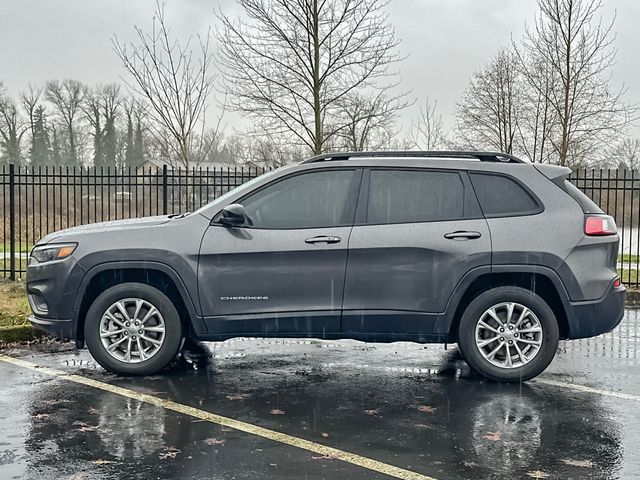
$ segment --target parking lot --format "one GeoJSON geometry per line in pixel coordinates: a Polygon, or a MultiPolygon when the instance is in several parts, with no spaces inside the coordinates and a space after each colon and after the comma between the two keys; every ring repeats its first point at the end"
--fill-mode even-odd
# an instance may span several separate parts
{"type": "Polygon", "coordinates": [[[0,351],[0,477],[5,478],[71,479],[118,478],[259,478],[330,479],[385,478],[446,479],[469,478],[637,478],[640,467],[639,311],[629,309],[622,324],[612,333],[592,339],[562,343],[553,365],[537,380],[518,385],[485,383],[470,373],[454,347],[403,343],[371,344],[349,341],[240,339],[192,347],[162,375],[143,378],[119,378],[98,367],[85,349],[77,353],[71,344],[47,343],[0,351]]]}

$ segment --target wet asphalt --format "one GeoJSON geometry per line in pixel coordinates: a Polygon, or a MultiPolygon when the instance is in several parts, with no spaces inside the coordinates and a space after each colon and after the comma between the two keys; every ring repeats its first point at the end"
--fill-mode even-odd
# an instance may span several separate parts
{"type": "MultiPolygon", "coordinates": [[[[162,374],[143,378],[121,378],[108,373],[95,364],[87,350],[77,351],[68,343],[49,343],[3,350],[3,354],[177,402],[357,454],[438,479],[514,479],[527,478],[596,479],[640,479],[640,310],[627,310],[624,321],[614,332],[592,339],[562,342],[556,360],[538,380],[512,386],[485,382],[471,374],[453,346],[405,344],[372,344],[350,341],[240,339],[192,346],[162,374]],[[629,398],[611,397],[607,392],[624,392],[629,398]],[[582,385],[598,391],[579,391],[582,385]]],[[[0,478],[74,479],[175,478],[220,479],[364,479],[390,478],[384,474],[135,400],[0,361],[0,478]]]]}

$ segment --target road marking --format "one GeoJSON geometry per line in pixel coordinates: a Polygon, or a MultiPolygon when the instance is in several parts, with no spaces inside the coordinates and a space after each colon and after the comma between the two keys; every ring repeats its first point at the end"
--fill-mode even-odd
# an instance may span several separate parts
{"type": "Polygon", "coordinates": [[[577,391],[585,393],[591,393],[611,397],[635,401],[640,401],[640,396],[633,395],[609,390],[604,390],[582,385],[559,381],[541,378],[539,378],[531,381],[534,383],[543,384],[577,391]]]}
{"type": "Polygon", "coordinates": [[[133,390],[51,368],[42,366],[20,359],[0,354],[0,361],[90,387],[157,406],[169,410],[240,431],[332,458],[396,478],[406,480],[436,480],[431,477],[359,455],[280,432],[202,410],[183,404],[137,392],[133,390]]]}

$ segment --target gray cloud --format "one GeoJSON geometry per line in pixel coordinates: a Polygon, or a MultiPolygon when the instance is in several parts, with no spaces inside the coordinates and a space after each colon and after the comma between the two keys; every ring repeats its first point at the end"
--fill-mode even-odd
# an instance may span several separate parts
{"type": "MultiPolygon", "coordinates": [[[[124,73],[110,46],[114,35],[125,42],[134,38],[133,26],[149,27],[155,6],[153,0],[1,0],[0,9],[0,77],[12,93],[22,90],[30,83],[40,83],[53,78],[75,78],[90,84],[118,81],[124,73]]],[[[419,104],[427,97],[438,101],[447,126],[451,126],[453,109],[472,72],[487,62],[498,48],[523,35],[525,22],[532,23],[536,5],[536,0],[393,0],[390,6],[391,19],[402,42],[402,51],[409,56],[400,68],[404,88],[411,89],[419,104]]],[[[628,101],[640,102],[640,64],[637,60],[637,49],[640,44],[640,29],[636,26],[640,15],[640,3],[636,0],[607,0],[604,14],[611,16],[617,11],[616,27],[618,58],[613,77],[615,84],[625,83],[629,88],[628,101]]],[[[215,19],[212,11],[219,7],[232,12],[237,9],[234,0],[214,2],[203,0],[166,0],[166,11],[176,35],[185,37],[191,34],[204,33],[215,19]]],[[[415,113],[407,110],[404,122],[415,113]]]]}

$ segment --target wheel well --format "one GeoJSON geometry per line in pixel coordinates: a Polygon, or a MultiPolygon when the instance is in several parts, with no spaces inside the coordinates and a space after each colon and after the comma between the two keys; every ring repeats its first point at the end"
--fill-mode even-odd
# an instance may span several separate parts
{"type": "Polygon", "coordinates": [[[547,276],[540,274],[539,273],[491,273],[480,276],[468,287],[457,306],[450,329],[449,337],[454,341],[457,341],[458,335],[458,328],[461,316],[466,308],[473,299],[483,292],[495,287],[504,286],[517,286],[531,291],[537,294],[544,299],[554,312],[558,323],[560,338],[568,338],[569,334],[569,327],[566,313],[559,295],[555,286],[547,276]]]}
{"type": "Polygon", "coordinates": [[[129,268],[131,269],[112,269],[99,272],[90,280],[84,292],[77,320],[76,339],[84,340],[84,325],[87,312],[94,300],[105,290],[113,286],[124,283],[135,282],[150,285],[164,293],[173,303],[178,312],[185,332],[191,332],[191,325],[189,312],[181,295],[173,279],[163,271],[151,269],[129,268]]]}

